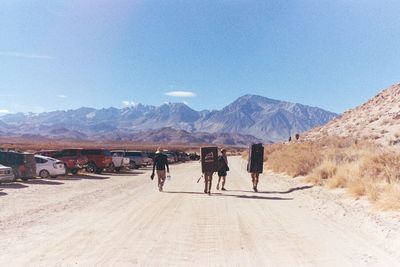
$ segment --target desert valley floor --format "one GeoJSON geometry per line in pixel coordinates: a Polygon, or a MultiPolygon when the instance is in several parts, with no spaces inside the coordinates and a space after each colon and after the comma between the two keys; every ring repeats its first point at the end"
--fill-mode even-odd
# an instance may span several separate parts
{"type": "Polygon", "coordinates": [[[400,266],[398,215],[394,214],[379,216],[361,202],[355,202],[341,194],[310,186],[300,180],[269,174],[262,175],[258,193],[251,192],[250,177],[245,170],[245,163],[240,157],[232,157],[226,191],[216,191],[214,176],[213,193],[210,197],[203,193],[203,182],[195,183],[201,174],[198,161],[171,166],[172,180],[167,182],[161,194],[156,188],[156,182],[149,179],[150,169],[145,169],[127,173],[95,175],[84,175],[46,180],[38,179],[22,183],[0,184],[0,266],[70,266],[74,265],[87,266],[304,266],[400,266]]]}

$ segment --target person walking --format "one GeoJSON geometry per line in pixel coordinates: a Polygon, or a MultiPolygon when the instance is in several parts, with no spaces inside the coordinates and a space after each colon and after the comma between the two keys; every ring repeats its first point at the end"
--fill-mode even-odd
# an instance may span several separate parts
{"type": "Polygon", "coordinates": [[[253,187],[254,192],[258,192],[258,188],[259,178],[260,173],[263,173],[264,159],[264,149],[263,145],[260,143],[258,144],[252,144],[249,148],[248,158],[247,171],[250,173],[252,181],[253,187]]]}
{"type": "Polygon", "coordinates": [[[163,191],[163,188],[166,177],[166,171],[169,175],[169,167],[168,163],[167,156],[165,155],[161,152],[161,148],[159,147],[156,152],[154,158],[153,169],[152,173],[151,178],[153,181],[155,174],[155,169],[157,174],[158,180],[158,187],[160,192],[163,191]]]}
{"type": "Polygon", "coordinates": [[[222,185],[221,189],[222,191],[226,191],[225,186],[227,171],[229,171],[228,161],[226,153],[227,151],[225,148],[221,149],[221,154],[218,159],[218,175],[219,177],[216,189],[219,190],[219,188],[221,180],[222,180],[222,185]]]}

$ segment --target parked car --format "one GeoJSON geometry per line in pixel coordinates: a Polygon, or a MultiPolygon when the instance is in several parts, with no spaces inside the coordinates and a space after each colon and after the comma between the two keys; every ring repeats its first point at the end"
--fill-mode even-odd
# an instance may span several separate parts
{"type": "Polygon", "coordinates": [[[120,170],[125,168],[129,168],[130,159],[128,157],[124,157],[123,155],[124,154],[119,152],[116,152],[112,153],[112,158],[113,164],[110,170],[113,171],[119,172],[120,170]]]}
{"type": "Polygon", "coordinates": [[[190,160],[195,161],[201,160],[200,159],[200,155],[199,155],[196,153],[193,153],[189,154],[189,156],[190,160]]]}
{"type": "Polygon", "coordinates": [[[13,182],[15,181],[15,177],[13,171],[11,167],[4,166],[0,164],[0,183],[7,182],[13,182]]]}
{"type": "Polygon", "coordinates": [[[128,158],[130,159],[129,168],[132,169],[137,169],[144,166],[147,166],[147,162],[145,160],[146,156],[145,156],[144,152],[138,151],[134,151],[116,150],[112,150],[111,153],[116,153],[114,152],[123,153],[123,156],[128,158]]]}
{"type": "Polygon", "coordinates": [[[36,178],[36,165],[34,157],[34,154],[28,153],[23,153],[11,151],[6,152],[0,152],[0,164],[7,166],[12,168],[15,179],[20,179],[25,181],[31,178],[36,178]]]}
{"type": "Polygon", "coordinates": [[[167,160],[169,164],[175,163],[176,161],[175,155],[174,155],[171,153],[165,153],[166,157],[167,155],[167,160]]]}
{"type": "Polygon", "coordinates": [[[54,158],[39,155],[35,155],[36,169],[36,174],[42,178],[56,177],[61,175],[65,175],[66,174],[66,170],[64,162],[54,158]]]}
{"type": "Polygon", "coordinates": [[[87,166],[88,160],[87,156],[83,155],[82,154],[82,149],[76,148],[72,149],[64,149],[60,151],[54,150],[48,150],[40,151],[35,154],[37,154],[54,158],[58,159],[64,162],[66,170],[66,173],[70,173],[74,174],[78,173],[79,170],[84,168],[87,166]]]}
{"type": "Polygon", "coordinates": [[[87,173],[88,172],[100,174],[103,170],[108,168],[112,168],[113,163],[112,156],[111,152],[109,150],[101,149],[83,149],[81,152],[83,156],[86,156],[88,161],[86,168],[87,173]]]}
{"type": "Polygon", "coordinates": [[[168,158],[168,162],[170,163],[174,163],[178,162],[178,157],[176,153],[174,152],[168,152],[164,153],[166,154],[168,158]]]}
{"type": "Polygon", "coordinates": [[[144,156],[143,160],[146,165],[147,166],[151,166],[153,163],[153,157],[149,154],[151,153],[143,152],[143,158],[144,156]]]}
{"type": "Polygon", "coordinates": [[[178,161],[181,162],[185,162],[190,160],[189,155],[187,153],[183,152],[179,152],[178,155],[178,161]]]}

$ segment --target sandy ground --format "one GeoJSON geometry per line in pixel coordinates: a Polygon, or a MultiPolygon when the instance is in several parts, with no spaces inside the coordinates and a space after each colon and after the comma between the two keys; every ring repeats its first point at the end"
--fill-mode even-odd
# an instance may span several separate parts
{"type": "Polygon", "coordinates": [[[165,186],[163,193],[158,192],[155,181],[149,180],[149,170],[140,170],[133,173],[70,177],[53,180],[38,179],[26,183],[0,184],[0,266],[219,266],[400,266],[400,218],[398,214],[382,214],[374,211],[363,202],[345,198],[341,192],[327,191],[321,188],[312,188],[296,180],[270,174],[263,174],[259,188],[261,192],[255,194],[251,190],[250,179],[245,171],[245,163],[239,158],[230,158],[230,169],[226,192],[216,191],[213,184],[213,196],[203,195],[203,183],[196,184],[196,180],[200,176],[199,163],[189,163],[171,166],[173,177],[165,186]]]}

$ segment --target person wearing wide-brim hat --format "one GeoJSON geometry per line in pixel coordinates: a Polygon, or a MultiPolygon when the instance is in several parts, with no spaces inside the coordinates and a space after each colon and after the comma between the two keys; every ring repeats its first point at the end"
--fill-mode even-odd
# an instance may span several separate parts
{"type": "Polygon", "coordinates": [[[227,171],[229,171],[228,161],[226,153],[228,151],[224,148],[222,149],[221,150],[221,154],[218,158],[218,175],[219,177],[216,189],[219,190],[219,186],[222,179],[222,185],[221,189],[222,191],[226,191],[225,186],[227,171]]]}
{"type": "Polygon", "coordinates": [[[161,148],[159,147],[156,152],[154,158],[153,169],[152,173],[151,178],[153,181],[155,169],[157,174],[158,180],[158,186],[160,193],[163,189],[164,184],[166,177],[166,172],[170,173],[169,172],[169,167],[168,163],[167,156],[163,154],[161,148]]]}

